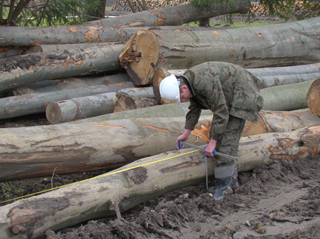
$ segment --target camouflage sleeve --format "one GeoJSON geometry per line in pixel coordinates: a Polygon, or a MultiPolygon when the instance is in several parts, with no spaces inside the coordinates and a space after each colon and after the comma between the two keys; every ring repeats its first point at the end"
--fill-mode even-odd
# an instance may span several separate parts
{"type": "Polygon", "coordinates": [[[190,104],[188,110],[189,108],[188,114],[187,112],[186,118],[185,129],[188,129],[193,130],[198,122],[201,112],[201,108],[198,107],[195,102],[190,99],[190,104]]]}
{"type": "Polygon", "coordinates": [[[198,89],[201,93],[201,95],[207,99],[207,103],[210,107],[210,109],[213,113],[212,126],[211,124],[210,134],[210,138],[217,140],[218,135],[224,133],[225,129],[226,129],[229,117],[229,112],[225,97],[220,81],[218,77],[214,77],[213,80],[208,80],[207,79],[206,84],[202,85],[202,88],[198,89]]]}

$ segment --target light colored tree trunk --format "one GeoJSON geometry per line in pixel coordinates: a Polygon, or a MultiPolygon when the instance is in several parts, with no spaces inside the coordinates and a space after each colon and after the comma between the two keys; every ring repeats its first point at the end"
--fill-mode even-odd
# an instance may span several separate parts
{"type": "Polygon", "coordinates": [[[146,88],[129,88],[102,94],[94,95],[83,97],[74,98],[67,100],[52,102],[48,104],[45,111],[47,120],[52,124],[55,124],[73,121],[86,118],[104,114],[111,113],[114,111],[115,103],[114,103],[117,92],[127,94],[131,96],[141,97],[145,97],[153,98],[152,87],[146,88]]]}
{"type": "Polygon", "coordinates": [[[125,72],[121,74],[110,75],[104,76],[92,76],[72,78],[73,77],[57,80],[50,80],[33,83],[29,84],[25,86],[19,87],[12,91],[12,94],[16,96],[18,95],[31,94],[36,94],[50,92],[65,90],[85,87],[89,86],[108,85],[117,84],[125,88],[131,84],[133,88],[134,86],[129,77],[125,72]]]}
{"type": "MultiPolygon", "coordinates": [[[[125,119],[92,123],[86,122],[80,123],[66,123],[62,124],[19,128],[0,128],[0,181],[7,181],[26,178],[52,175],[53,171],[58,174],[62,174],[87,171],[101,169],[114,169],[141,158],[171,150],[176,148],[175,140],[183,130],[185,118],[183,117],[125,119]]],[[[207,143],[199,137],[198,143],[196,136],[190,135],[188,142],[199,145],[207,143]]],[[[199,122],[198,128],[200,124],[208,125],[211,121],[211,116],[203,116],[199,122]]]]}
{"type": "Polygon", "coordinates": [[[226,1],[214,2],[209,6],[209,10],[202,10],[199,8],[194,6],[190,3],[172,7],[156,9],[152,10],[139,12],[126,15],[119,17],[103,19],[98,21],[92,21],[83,25],[99,26],[118,27],[122,28],[127,27],[159,26],[181,25],[185,23],[193,22],[198,21],[220,15],[231,13],[245,13],[249,10],[251,5],[250,1],[244,0],[240,0],[242,1],[233,2],[232,7],[229,2],[226,1]]]}
{"type": "MultiPolygon", "coordinates": [[[[123,212],[145,201],[173,190],[180,189],[189,185],[194,185],[200,182],[205,182],[205,166],[203,152],[199,150],[189,149],[185,149],[176,151],[164,153],[141,159],[118,169],[85,181],[63,187],[47,193],[19,200],[7,205],[0,207],[0,234],[9,238],[19,238],[23,235],[28,235],[30,239],[44,235],[47,229],[57,230],[90,220],[115,215],[115,203],[123,212]]],[[[239,172],[245,172],[262,165],[270,165],[276,160],[299,160],[302,164],[320,151],[320,126],[315,126],[289,132],[265,134],[241,139],[239,151],[239,159],[237,163],[239,172]]],[[[214,161],[209,158],[208,163],[209,177],[213,176],[214,161]]]]}
{"type": "Polygon", "coordinates": [[[307,104],[310,110],[317,115],[320,116],[320,78],[313,82],[308,91],[307,94],[306,98],[307,104]]]}
{"type": "Polygon", "coordinates": [[[0,88],[2,91],[19,86],[50,79],[58,79],[64,77],[80,76],[86,74],[98,72],[111,71],[120,69],[120,65],[118,57],[123,47],[122,43],[113,45],[107,45],[103,47],[81,48],[66,50],[62,52],[56,51],[45,53],[35,53],[12,57],[0,60],[0,65],[2,65],[1,72],[0,88]]]}
{"type": "Polygon", "coordinates": [[[113,92],[127,88],[131,88],[135,85],[131,82],[125,82],[122,84],[100,85],[94,86],[88,86],[79,88],[50,92],[46,93],[32,94],[27,94],[25,95],[0,98],[0,119],[6,119],[26,115],[45,112],[47,105],[51,102],[61,101],[73,98],[100,94],[102,93],[113,92]]]}
{"type": "Polygon", "coordinates": [[[154,97],[150,98],[144,98],[131,96],[127,94],[119,94],[117,93],[115,97],[114,109],[113,112],[118,112],[136,109],[141,108],[149,107],[157,105],[157,103],[154,97]]]}
{"type": "Polygon", "coordinates": [[[320,33],[320,17],[313,18],[300,21],[254,27],[248,27],[237,29],[208,31],[202,32],[168,32],[153,30],[140,30],[132,36],[123,49],[120,55],[120,62],[136,85],[142,85],[147,84],[152,81],[156,70],[159,68],[168,69],[186,69],[207,61],[221,61],[233,63],[246,68],[251,68],[295,65],[318,63],[320,59],[319,47],[320,43],[317,37],[320,33]]]}

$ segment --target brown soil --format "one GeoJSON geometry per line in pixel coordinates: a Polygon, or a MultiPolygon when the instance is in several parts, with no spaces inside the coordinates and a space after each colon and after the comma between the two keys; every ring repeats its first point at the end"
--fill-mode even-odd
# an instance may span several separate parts
{"type": "MultiPolygon", "coordinates": [[[[206,192],[204,183],[177,190],[145,202],[123,213],[121,220],[115,217],[89,221],[73,227],[54,232],[49,230],[44,238],[56,239],[127,238],[195,238],[203,239],[216,238],[250,239],[257,238],[271,239],[289,238],[293,239],[304,238],[320,238],[320,153],[313,157],[298,161],[280,160],[271,165],[258,167],[252,171],[239,174],[240,189],[235,192],[226,196],[222,201],[215,201],[210,193],[206,192]]],[[[50,188],[89,178],[106,172],[104,171],[96,171],[69,175],[55,175],[51,177],[20,180],[0,184],[2,188],[1,201],[10,198],[37,192],[50,188]]],[[[48,124],[44,116],[43,114],[0,121],[0,127],[18,127],[48,124]]],[[[214,185],[213,178],[209,183],[214,185]]]]}

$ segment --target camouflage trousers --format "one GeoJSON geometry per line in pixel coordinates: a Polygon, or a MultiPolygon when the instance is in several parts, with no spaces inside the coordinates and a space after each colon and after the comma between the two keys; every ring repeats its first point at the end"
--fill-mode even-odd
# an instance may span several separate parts
{"type": "MultiPolygon", "coordinates": [[[[244,128],[245,122],[246,120],[240,118],[234,117],[230,115],[226,130],[223,134],[218,135],[217,143],[216,148],[217,151],[222,153],[234,156],[238,156],[239,142],[244,128]]],[[[231,159],[219,156],[214,156],[217,160],[217,167],[222,166],[229,165],[231,165],[235,162],[231,159]]]]}

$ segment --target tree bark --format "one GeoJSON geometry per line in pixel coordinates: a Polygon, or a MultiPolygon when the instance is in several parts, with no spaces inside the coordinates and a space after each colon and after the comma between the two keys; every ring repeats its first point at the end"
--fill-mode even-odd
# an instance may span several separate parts
{"type": "MultiPolygon", "coordinates": [[[[45,50],[47,45],[51,45],[91,43],[97,43],[95,44],[111,42],[124,43],[141,27],[135,27],[121,28],[112,26],[108,27],[98,26],[93,26],[73,25],[71,26],[38,27],[1,27],[1,33],[3,34],[3,38],[0,43],[0,47],[20,47],[23,49],[27,48],[25,47],[40,46],[35,49],[41,50],[45,50]]],[[[171,31],[181,30],[186,31],[192,31],[205,30],[201,27],[181,26],[159,26],[156,28],[160,30],[171,31]]],[[[151,27],[142,27],[142,29],[148,30],[151,27]]],[[[118,18],[126,17],[124,15],[118,18]]],[[[223,27],[217,29],[225,29],[223,27]]]]}
{"type": "Polygon", "coordinates": [[[277,132],[287,132],[299,129],[304,127],[320,125],[320,117],[315,114],[308,109],[300,109],[302,110],[288,111],[276,111],[264,110],[260,111],[259,116],[259,123],[257,124],[253,123],[249,121],[246,121],[245,127],[242,134],[242,137],[268,133],[277,132]]]}
{"type": "Polygon", "coordinates": [[[231,13],[245,13],[249,10],[251,5],[250,1],[244,0],[234,2],[233,7],[228,1],[214,2],[209,6],[209,10],[202,10],[199,8],[194,6],[190,3],[172,7],[157,9],[135,13],[130,14],[120,17],[110,18],[104,19],[97,21],[92,21],[85,24],[85,25],[111,27],[132,27],[155,26],[162,26],[181,25],[186,23],[198,21],[220,15],[231,13]]]}
{"type": "Polygon", "coordinates": [[[145,85],[152,81],[155,73],[158,68],[169,69],[187,69],[198,64],[208,61],[221,61],[233,63],[241,66],[245,68],[251,68],[281,66],[318,63],[320,59],[319,47],[320,43],[317,37],[320,33],[320,17],[295,22],[237,29],[196,32],[168,32],[152,30],[140,30],[135,33],[126,44],[120,55],[120,62],[136,85],[145,85]]]}
{"type": "MultiPolygon", "coordinates": [[[[126,119],[101,122],[87,123],[68,123],[53,125],[18,128],[0,128],[0,181],[8,181],[26,178],[46,176],[50,175],[54,172],[58,174],[62,174],[87,171],[101,169],[114,169],[141,158],[171,150],[177,148],[175,142],[177,137],[183,131],[185,118],[183,117],[126,119]]],[[[199,145],[207,143],[199,137],[198,142],[196,136],[190,135],[188,142],[199,145]]],[[[212,121],[210,116],[205,116],[198,122],[207,125],[212,121]]]]}
{"type": "Polygon", "coordinates": [[[131,82],[125,82],[122,84],[102,85],[94,86],[90,86],[84,87],[44,93],[34,94],[27,94],[25,95],[0,98],[0,119],[6,119],[26,115],[37,113],[45,112],[47,105],[51,102],[61,101],[73,98],[100,94],[102,93],[113,92],[127,88],[131,88],[135,85],[131,82]]]}
{"type": "MultiPolygon", "coordinates": [[[[0,214],[0,234],[14,239],[26,235],[30,238],[36,238],[44,234],[47,229],[57,230],[90,220],[115,215],[115,203],[123,212],[145,201],[173,190],[180,189],[189,185],[193,185],[205,181],[205,165],[202,151],[191,149],[184,149],[172,152],[164,153],[141,159],[113,171],[85,181],[63,187],[47,193],[23,199],[1,207],[0,214]]],[[[320,127],[316,126],[289,132],[264,134],[257,136],[242,138],[239,149],[238,172],[245,172],[262,165],[270,165],[276,160],[298,160],[302,163],[315,155],[319,155],[320,135],[320,127]]],[[[209,176],[213,177],[214,159],[209,158],[208,163],[209,176]]]]}
{"type": "Polygon", "coordinates": [[[307,93],[306,99],[308,107],[313,113],[319,116],[320,116],[320,78],[316,80],[315,80],[310,87],[307,93]]]}
{"type": "Polygon", "coordinates": [[[117,93],[116,96],[115,94],[116,100],[114,104],[114,108],[113,112],[119,112],[136,109],[141,108],[149,107],[157,105],[157,103],[155,99],[153,98],[140,98],[121,93],[117,93]]]}
{"type": "Polygon", "coordinates": [[[114,103],[117,92],[127,94],[131,96],[144,97],[153,97],[152,87],[147,88],[129,88],[102,94],[94,95],[83,97],[74,98],[67,100],[55,102],[52,102],[48,104],[45,111],[47,120],[52,124],[56,124],[73,121],[86,118],[104,114],[112,113],[114,111],[115,103],[114,103]]]}
{"type": "Polygon", "coordinates": [[[58,79],[64,77],[78,76],[91,73],[109,71],[120,70],[119,55],[123,47],[120,43],[113,45],[107,45],[103,47],[82,48],[72,49],[68,51],[60,52],[56,51],[45,53],[36,53],[23,55],[18,57],[16,56],[0,60],[0,69],[1,75],[0,86],[1,90],[5,90],[27,84],[52,79],[58,79]]]}
{"type": "Polygon", "coordinates": [[[13,95],[35,94],[51,92],[65,90],[78,88],[90,86],[107,85],[117,84],[124,88],[129,86],[134,87],[134,85],[129,77],[125,72],[121,74],[110,75],[104,76],[92,76],[73,78],[68,78],[57,80],[50,80],[33,83],[27,85],[22,87],[18,87],[14,90],[12,92],[13,95]]]}

